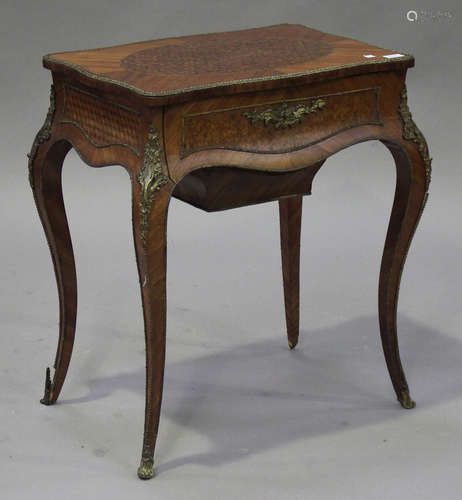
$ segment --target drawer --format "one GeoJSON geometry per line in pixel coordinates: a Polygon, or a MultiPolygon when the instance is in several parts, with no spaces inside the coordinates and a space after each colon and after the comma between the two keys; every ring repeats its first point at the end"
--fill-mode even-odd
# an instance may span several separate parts
{"type": "Polygon", "coordinates": [[[181,119],[180,157],[184,158],[196,152],[213,149],[224,149],[256,153],[286,153],[307,147],[349,128],[370,124],[375,125],[382,125],[380,114],[380,87],[373,87],[299,98],[268,101],[262,103],[207,110],[194,113],[185,113],[181,119]]]}
{"type": "Polygon", "coordinates": [[[268,172],[229,167],[210,167],[196,170],[185,176],[176,186],[173,192],[173,196],[198,208],[211,212],[271,201],[292,196],[300,196],[311,194],[311,185],[314,176],[323,163],[321,162],[310,167],[291,172],[268,172]]]}

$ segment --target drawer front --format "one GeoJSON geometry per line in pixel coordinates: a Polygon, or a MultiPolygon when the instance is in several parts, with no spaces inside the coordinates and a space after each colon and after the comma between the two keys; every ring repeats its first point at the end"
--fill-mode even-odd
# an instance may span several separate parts
{"type": "Polygon", "coordinates": [[[224,149],[257,153],[283,153],[293,151],[307,147],[350,128],[368,124],[382,125],[380,114],[380,87],[368,88],[294,99],[274,101],[250,105],[221,109],[208,110],[204,112],[185,114],[182,118],[182,125],[180,156],[184,158],[193,153],[210,149],[224,149]]]}

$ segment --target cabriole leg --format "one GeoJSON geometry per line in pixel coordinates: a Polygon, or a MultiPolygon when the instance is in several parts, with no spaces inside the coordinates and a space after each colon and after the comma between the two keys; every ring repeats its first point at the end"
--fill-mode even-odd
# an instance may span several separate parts
{"type": "Polygon", "coordinates": [[[397,132],[397,140],[390,141],[382,140],[391,152],[396,162],[397,179],[395,195],[382,260],[379,283],[379,318],[382,344],[389,373],[399,402],[406,409],[414,408],[415,404],[411,397],[399,354],[397,334],[397,308],[399,288],[403,267],[411,241],[419,221],[427,199],[431,173],[431,160],[426,142],[424,137],[413,121],[407,105],[406,89],[404,87],[401,97],[401,103],[399,109],[402,127],[397,132]]]}
{"type": "Polygon", "coordinates": [[[158,430],[162,396],[165,355],[166,329],[166,246],[167,212],[173,184],[164,173],[163,158],[160,139],[155,129],[151,127],[143,161],[132,180],[133,190],[133,227],[141,291],[145,330],[146,352],[146,398],[144,436],[141,461],[137,475],[142,479],[148,479],[154,476],[154,452],[158,430]]]}
{"type": "Polygon", "coordinates": [[[53,261],[59,295],[60,317],[59,340],[54,364],[55,372],[52,380],[50,374],[50,368],[46,370],[45,392],[41,402],[47,406],[55,403],[59,395],[66,376],[73,349],[76,319],[77,301],[77,288],[74,256],[62,194],[61,172],[64,159],[71,146],[68,142],[64,141],[53,142],[53,135],[52,130],[55,104],[54,87],[51,91],[51,104],[45,122],[36,137],[29,155],[29,178],[38,211],[47,239],[53,261]]]}

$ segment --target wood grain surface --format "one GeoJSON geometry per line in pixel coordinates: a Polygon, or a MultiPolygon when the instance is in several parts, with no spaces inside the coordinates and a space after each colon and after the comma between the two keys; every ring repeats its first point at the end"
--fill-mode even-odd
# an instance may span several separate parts
{"type": "Polygon", "coordinates": [[[323,75],[322,79],[410,67],[414,64],[413,56],[402,53],[402,57],[388,59],[383,57],[397,52],[352,39],[326,33],[297,24],[283,24],[259,28],[154,40],[98,49],[48,54],[43,60],[45,67],[57,72],[71,73],[74,78],[92,86],[95,79],[104,84],[120,86],[145,96],[166,98],[151,100],[157,104],[188,99],[197,93],[218,95],[243,91],[245,85],[247,90],[255,90],[307,83],[323,75]],[[373,59],[364,56],[373,55],[373,59]]]}

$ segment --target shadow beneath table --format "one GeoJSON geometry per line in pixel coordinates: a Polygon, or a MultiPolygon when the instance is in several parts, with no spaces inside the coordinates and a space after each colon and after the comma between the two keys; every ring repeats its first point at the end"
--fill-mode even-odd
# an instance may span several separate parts
{"type": "MultiPolygon", "coordinates": [[[[284,336],[248,344],[166,365],[160,436],[156,460],[160,472],[191,463],[214,467],[294,441],[369,425],[390,419],[405,418],[411,414],[400,407],[393,392],[381,348],[377,317],[360,317],[331,327],[301,332],[299,346],[293,351],[289,350],[284,336]],[[177,424],[205,436],[210,442],[210,450],[163,462],[162,458],[181,437],[181,433],[162,434],[162,418],[171,419],[177,424]]],[[[400,314],[399,320],[400,350],[412,395],[417,403],[415,411],[462,396],[462,343],[400,314]]],[[[144,396],[144,367],[139,371],[91,380],[87,396],[61,402],[67,404],[90,401],[106,397],[116,390],[125,389],[144,396]]]]}

